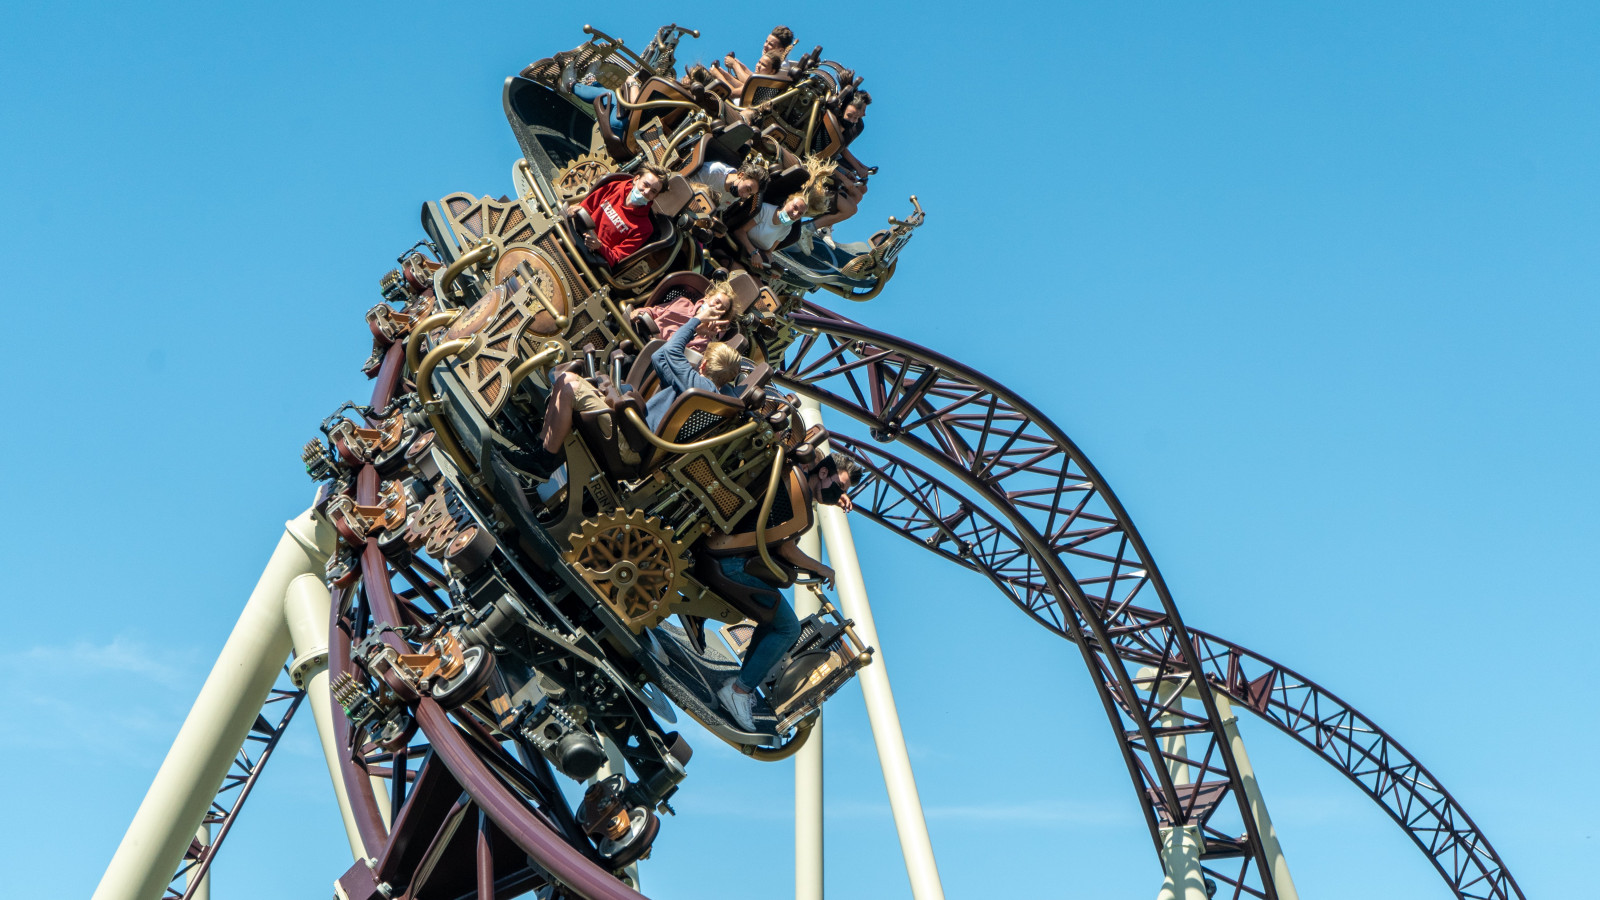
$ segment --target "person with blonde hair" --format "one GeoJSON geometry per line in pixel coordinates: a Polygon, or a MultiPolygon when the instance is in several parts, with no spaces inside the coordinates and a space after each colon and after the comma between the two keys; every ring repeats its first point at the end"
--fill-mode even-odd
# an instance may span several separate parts
{"type": "Polygon", "coordinates": [[[696,299],[691,296],[684,296],[665,304],[649,307],[638,315],[648,315],[655,326],[660,339],[668,340],[703,308],[707,315],[701,317],[700,322],[687,346],[688,351],[704,354],[710,342],[723,339],[731,327],[730,313],[734,300],[734,291],[727,279],[711,282],[702,298],[696,299]]]}
{"type": "Polygon", "coordinates": [[[651,358],[652,364],[661,381],[660,387],[646,402],[646,423],[653,430],[657,428],[677,397],[687,390],[696,389],[737,397],[738,390],[734,383],[740,371],[741,357],[737,350],[720,341],[708,343],[698,367],[687,359],[686,350],[702,321],[714,319],[715,306],[702,300],[697,310],[651,358]]]}

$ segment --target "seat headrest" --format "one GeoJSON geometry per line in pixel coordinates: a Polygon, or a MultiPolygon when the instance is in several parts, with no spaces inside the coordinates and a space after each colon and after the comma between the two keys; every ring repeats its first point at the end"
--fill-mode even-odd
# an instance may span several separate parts
{"type": "Polygon", "coordinates": [[[693,192],[687,180],[682,175],[674,174],[669,178],[667,183],[654,201],[654,207],[657,212],[670,218],[678,215],[693,196],[693,192]]]}
{"type": "Polygon", "coordinates": [[[733,313],[737,315],[743,315],[759,295],[760,285],[748,272],[741,271],[728,280],[734,293],[732,308],[733,313]]]}

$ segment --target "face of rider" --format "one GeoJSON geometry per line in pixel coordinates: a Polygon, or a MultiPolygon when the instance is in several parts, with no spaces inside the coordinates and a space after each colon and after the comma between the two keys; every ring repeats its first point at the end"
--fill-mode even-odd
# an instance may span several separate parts
{"type": "Polygon", "coordinates": [[[777,53],[781,55],[786,54],[786,49],[777,36],[770,33],[764,41],[761,52],[763,56],[770,53],[777,53]]]}
{"type": "Polygon", "coordinates": [[[634,178],[627,201],[628,205],[636,207],[646,205],[653,201],[659,194],[662,188],[661,180],[654,173],[644,172],[634,178]]]}
{"type": "Polygon", "coordinates": [[[842,116],[845,121],[850,124],[855,124],[860,122],[864,115],[865,105],[850,104],[844,110],[842,116]]]}
{"type": "Polygon", "coordinates": [[[845,493],[851,485],[850,473],[839,471],[832,458],[827,458],[817,465],[810,477],[810,485],[814,495],[820,502],[831,505],[839,505],[845,493]]]}
{"type": "Polygon", "coordinates": [[[725,187],[740,199],[748,199],[754,196],[757,191],[758,186],[755,179],[740,173],[731,173],[725,181],[725,187]]]}
{"type": "Polygon", "coordinates": [[[702,313],[708,314],[713,318],[721,318],[726,316],[731,304],[731,298],[723,291],[718,291],[703,298],[700,309],[702,313]]]}
{"type": "Polygon", "coordinates": [[[786,224],[790,224],[801,219],[805,213],[806,205],[804,198],[795,194],[787,199],[778,212],[777,221],[786,224]],[[787,216],[787,222],[783,221],[787,216]]]}

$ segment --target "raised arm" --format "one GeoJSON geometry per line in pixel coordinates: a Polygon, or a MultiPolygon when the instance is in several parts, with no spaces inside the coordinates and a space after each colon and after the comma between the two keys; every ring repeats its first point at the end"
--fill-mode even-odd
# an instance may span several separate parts
{"type": "Polygon", "coordinates": [[[699,317],[692,317],[682,325],[652,357],[652,364],[663,383],[681,392],[693,387],[693,378],[697,374],[695,368],[688,360],[685,354],[686,347],[695,334],[700,322],[699,317]]]}

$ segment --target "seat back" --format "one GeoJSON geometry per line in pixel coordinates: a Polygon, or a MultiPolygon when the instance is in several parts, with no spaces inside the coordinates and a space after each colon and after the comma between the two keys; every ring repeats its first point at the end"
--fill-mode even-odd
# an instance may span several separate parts
{"type": "Polygon", "coordinates": [[[747,272],[741,271],[729,279],[734,295],[734,300],[732,306],[732,312],[736,315],[744,315],[760,293],[760,284],[747,272]]]}
{"type": "MultiPolygon", "coordinates": [[[[675,398],[656,429],[656,434],[667,441],[680,444],[690,443],[710,437],[740,423],[745,415],[745,406],[734,397],[698,389],[689,389],[675,398]]],[[[672,453],[655,447],[646,468],[655,469],[672,453]]]]}
{"type": "MultiPolygon", "coordinates": [[[[670,132],[685,116],[687,111],[682,108],[651,108],[646,106],[629,110],[625,118],[628,134],[624,136],[630,154],[640,151],[635,134],[648,118],[660,117],[664,132],[670,132]]],[[[695,102],[695,98],[676,82],[658,77],[650,77],[639,89],[631,103],[635,105],[648,104],[654,100],[695,102]]]]}
{"type": "Polygon", "coordinates": [[[611,129],[610,114],[614,99],[609,95],[604,95],[593,100],[596,117],[595,127],[608,154],[619,164],[626,162],[634,156],[636,151],[630,149],[624,135],[618,135],[611,129]]]}
{"type": "MultiPolygon", "coordinates": [[[[769,548],[802,534],[813,525],[812,500],[808,484],[796,469],[790,468],[780,485],[768,516],[765,538],[769,548]]],[[[713,532],[705,538],[703,543],[708,555],[746,555],[756,552],[755,528],[759,507],[739,520],[730,534],[713,532]]]]}
{"type": "Polygon", "coordinates": [[[647,307],[663,305],[685,296],[703,296],[711,281],[704,276],[693,272],[679,272],[665,278],[657,285],[643,305],[647,307]]]}
{"type": "Polygon", "coordinates": [[[793,81],[788,75],[770,75],[752,74],[746,82],[740,95],[739,106],[749,109],[774,98],[793,87],[793,81]]]}
{"type": "Polygon", "coordinates": [[[692,197],[693,192],[687,179],[682,174],[673,174],[653,203],[655,213],[671,218],[679,214],[692,197]]]}

